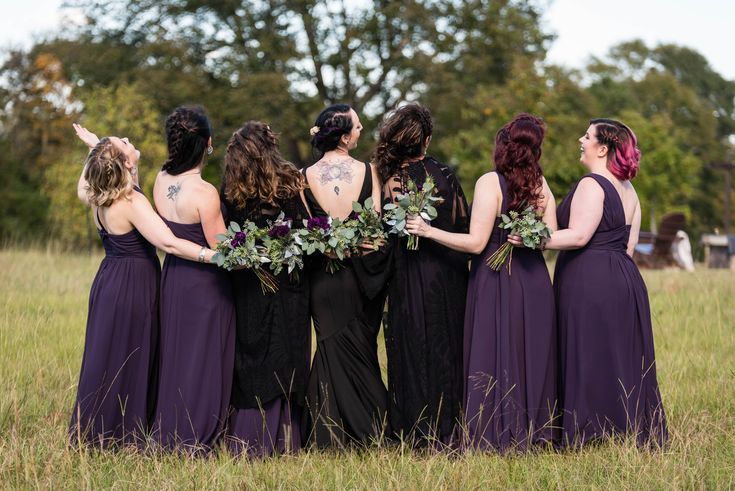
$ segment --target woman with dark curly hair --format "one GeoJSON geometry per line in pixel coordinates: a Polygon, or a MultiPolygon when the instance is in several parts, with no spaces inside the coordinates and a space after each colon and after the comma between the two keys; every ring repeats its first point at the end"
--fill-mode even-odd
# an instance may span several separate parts
{"type": "MultiPolygon", "coordinates": [[[[406,250],[406,238],[394,239],[392,245],[394,273],[390,283],[387,323],[384,327],[388,363],[389,417],[393,430],[399,437],[417,446],[452,442],[462,399],[462,340],[468,257],[465,253],[455,251],[435,241],[422,242],[418,250],[406,250]]],[[[419,104],[407,104],[393,111],[381,124],[379,140],[373,156],[373,164],[377,166],[383,181],[386,199],[394,201],[398,195],[406,193],[409,180],[421,186],[428,175],[433,178],[442,202],[436,206],[438,214],[431,227],[453,233],[467,232],[468,208],[461,186],[450,167],[425,154],[434,128],[430,112],[419,104]]]]}
{"type": "Polygon", "coordinates": [[[641,217],[640,203],[631,181],[637,173],[641,155],[634,132],[620,121],[594,118],[580,140],[581,162],[589,171],[572,189],[560,204],[557,216],[560,228],[545,244],[546,248],[561,250],[556,265],[554,278],[560,343],[560,398],[562,413],[562,444],[578,446],[605,436],[627,434],[635,437],[640,445],[663,445],[667,438],[666,420],[657,381],[650,307],[645,283],[631,257],[638,239],[641,217]]]}
{"type": "MultiPolygon", "coordinates": [[[[308,281],[304,272],[293,278],[285,270],[276,277],[279,287],[275,293],[262,293],[258,277],[250,270],[238,270],[231,273],[236,312],[235,363],[230,416],[226,439],[229,447],[236,455],[246,451],[251,458],[298,451],[301,447],[300,424],[310,360],[310,329],[308,281]]],[[[226,221],[242,224],[246,221],[254,222],[258,227],[265,227],[282,213],[298,229],[307,215],[299,194],[304,186],[304,178],[297,168],[281,156],[276,135],[267,124],[255,120],[246,123],[232,135],[227,145],[222,193],[226,221]]]]}
{"type": "Polygon", "coordinates": [[[554,422],[556,407],[556,335],[552,286],[541,250],[517,249],[512,257],[512,270],[505,266],[496,272],[486,265],[487,259],[507,240],[507,231],[499,228],[501,214],[533,206],[552,229],[556,226],[554,198],[543,176],[539,163],[545,130],[543,122],[535,116],[521,113],[497,132],[494,151],[495,171],[484,174],[476,183],[469,234],[449,233],[418,220],[410,220],[408,230],[459,251],[473,254],[466,304],[464,346],[464,436],[469,447],[478,450],[522,450],[533,444],[547,444],[554,441],[554,422]]]}

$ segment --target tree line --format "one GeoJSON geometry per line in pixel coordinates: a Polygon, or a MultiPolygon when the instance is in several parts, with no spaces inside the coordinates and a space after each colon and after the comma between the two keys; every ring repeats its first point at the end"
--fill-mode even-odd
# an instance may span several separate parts
{"type": "Polygon", "coordinates": [[[669,44],[650,46],[636,39],[611,48],[606,57],[591,59],[583,70],[574,70],[547,62],[546,54],[555,36],[542,26],[543,7],[531,0],[366,0],[359,2],[320,0],[70,0],[67,5],[84,13],[85,21],[66,26],[27,49],[6,49],[0,73],[0,169],[0,197],[6,209],[0,220],[0,236],[6,242],[53,240],[74,247],[97,244],[93,223],[73,193],[85,152],[72,136],[71,123],[78,120],[97,133],[127,136],[140,148],[143,189],[148,192],[165,155],[162,120],[176,106],[189,103],[204,104],[214,124],[216,149],[205,172],[208,179],[218,184],[226,140],[245,120],[264,120],[280,133],[282,152],[299,167],[312,162],[308,131],[323,105],[343,101],[356,107],[366,128],[357,156],[369,160],[372,137],[383,115],[402,101],[415,100],[431,108],[435,118],[435,135],[429,152],[456,168],[466,190],[471,193],[475,179],[492,168],[491,156],[496,129],[520,111],[541,115],[548,127],[541,164],[552,189],[560,199],[581,174],[578,139],[592,117],[612,117],[626,121],[637,133],[643,155],[641,172],[635,182],[643,208],[643,229],[650,229],[666,211],[684,211],[692,235],[723,228],[723,170],[715,165],[728,158],[735,132],[735,82],[724,78],[695,49],[669,44]]]}

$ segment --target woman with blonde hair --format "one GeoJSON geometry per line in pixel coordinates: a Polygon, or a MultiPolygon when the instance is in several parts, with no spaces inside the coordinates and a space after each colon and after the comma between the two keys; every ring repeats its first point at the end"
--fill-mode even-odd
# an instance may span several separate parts
{"type": "Polygon", "coordinates": [[[127,138],[107,137],[100,140],[82,126],[74,125],[77,134],[91,149],[78,183],[78,197],[91,208],[106,253],[91,287],[85,345],[76,401],[69,432],[72,444],[89,444],[102,447],[133,444],[142,445],[147,434],[155,400],[159,326],[158,313],[160,266],[156,253],[156,247],[190,261],[209,262],[214,253],[211,249],[175,237],[158,215],[138,187],[137,168],[140,153],[127,138]]]}

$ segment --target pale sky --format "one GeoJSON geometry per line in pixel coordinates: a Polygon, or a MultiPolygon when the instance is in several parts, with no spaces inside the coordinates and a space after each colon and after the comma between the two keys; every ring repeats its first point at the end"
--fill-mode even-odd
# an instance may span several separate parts
{"type": "MultiPolygon", "coordinates": [[[[548,59],[552,62],[570,67],[581,68],[591,55],[602,56],[613,44],[640,37],[650,46],[664,41],[694,48],[706,57],[715,70],[730,80],[735,80],[735,55],[732,50],[732,35],[735,30],[735,0],[539,0],[542,5],[549,4],[545,17],[547,27],[558,35],[551,47],[548,59]]],[[[58,10],[63,0],[0,0],[0,46],[19,45],[29,46],[34,37],[54,29],[62,23],[62,13],[58,10]]]]}

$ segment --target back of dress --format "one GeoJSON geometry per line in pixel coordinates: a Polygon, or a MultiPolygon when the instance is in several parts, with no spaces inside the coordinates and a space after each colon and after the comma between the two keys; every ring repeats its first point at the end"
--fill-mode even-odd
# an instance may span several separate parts
{"type": "MultiPolygon", "coordinates": [[[[636,266],[626,251],[630,228],[626,223],[622,200],[611,182],[599,174],[589,174],[583,178],[593,178],[604,190],[603,216],[597,229],[587,245],[579,249],[561,252],[557,261],[554,280],[560,341],[562,383],[563,437],[567,444],[579,444],[611,432],[634,432],[640,444],[652,440],[662,444],[666,438],[666,424],[657,383],[649,302],[645,284],[636,266]]],[[[560,228],[568,227],[572,200],[576,185],[557,208],[560,228]]]]}

